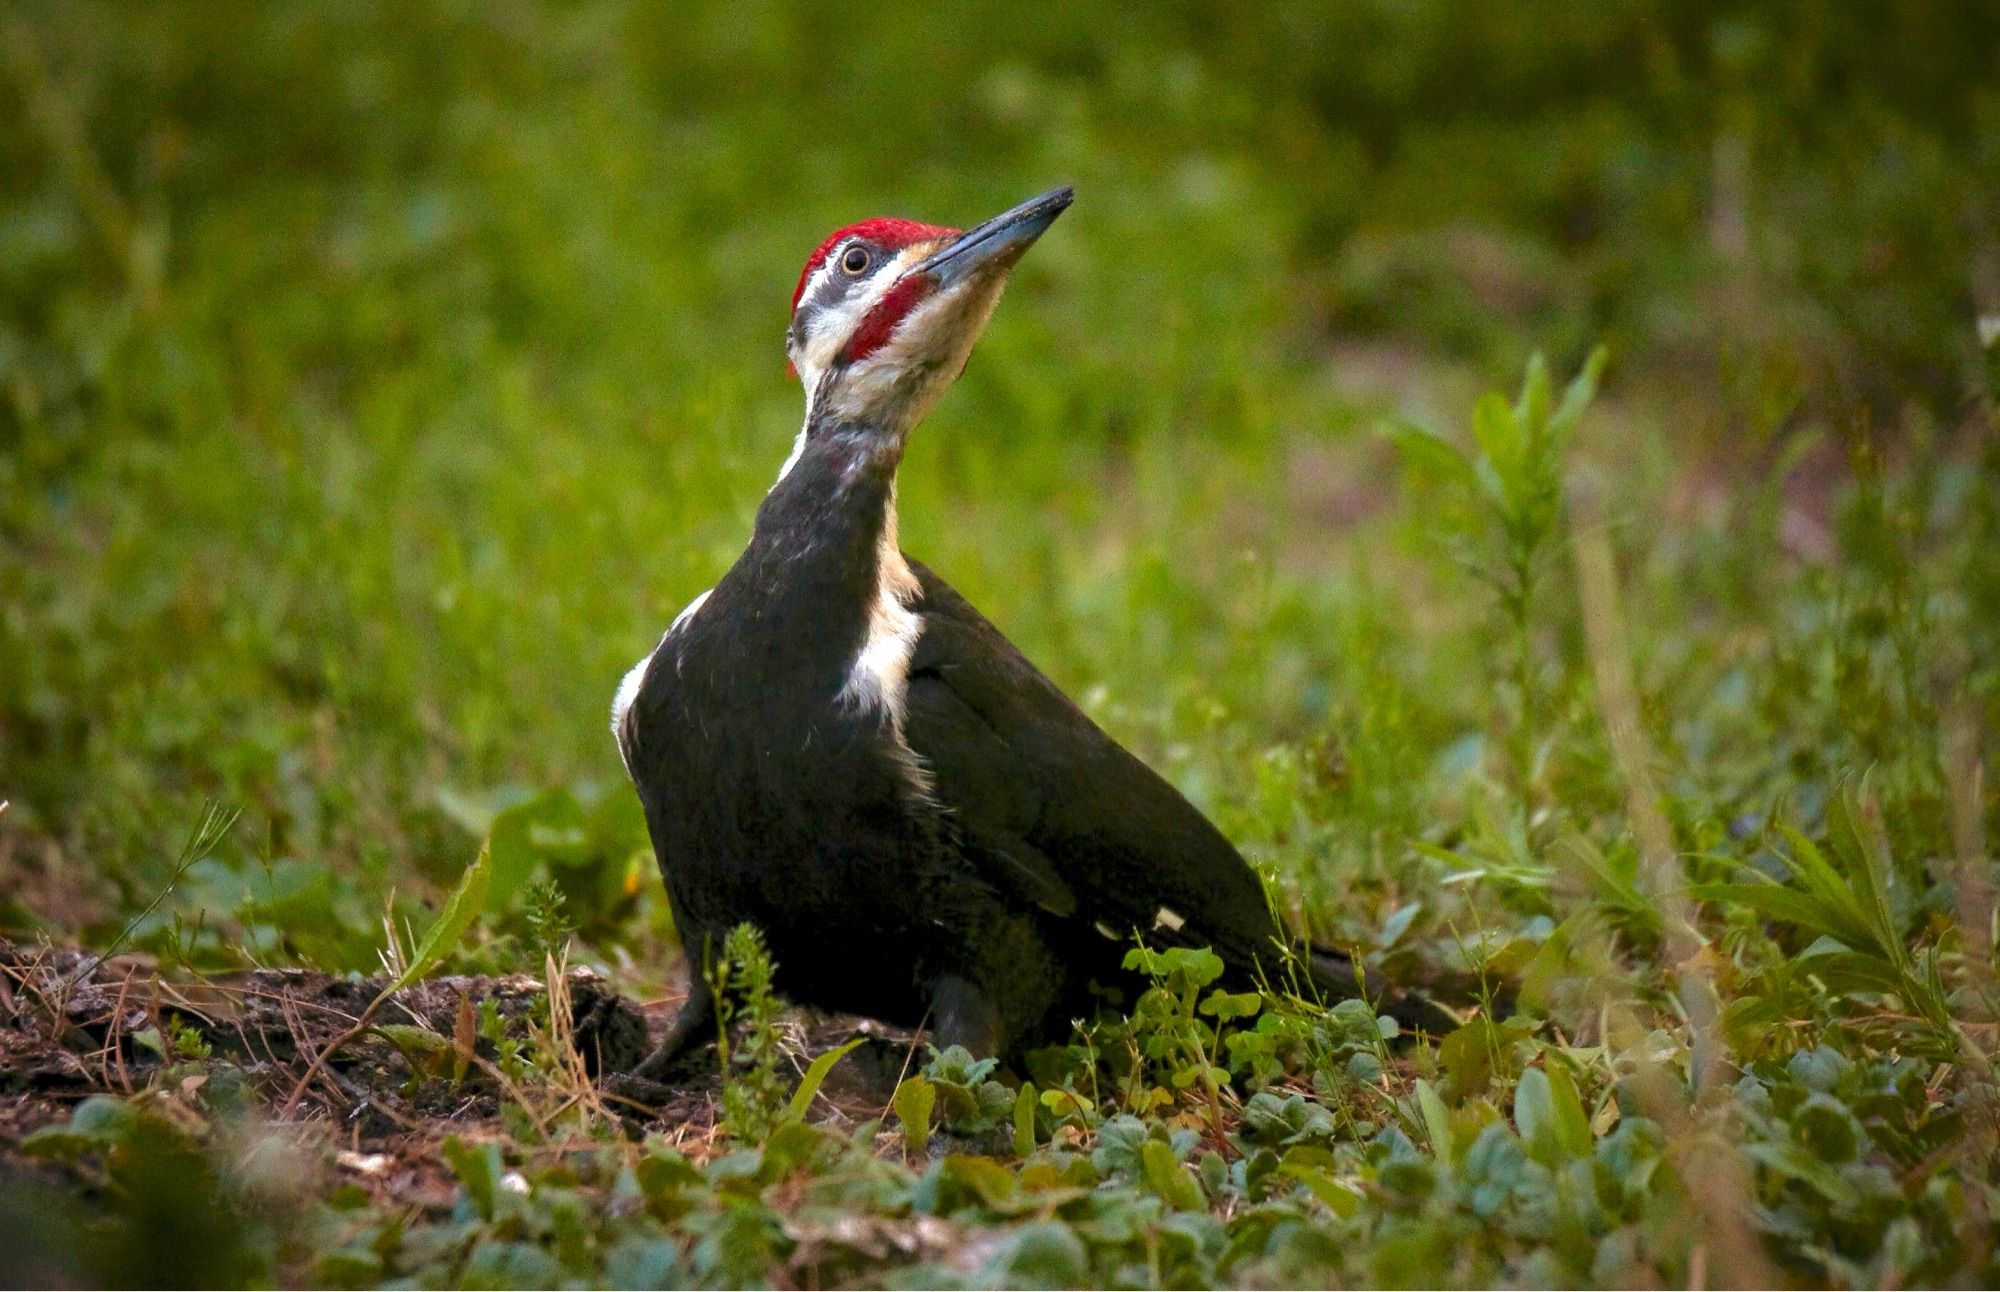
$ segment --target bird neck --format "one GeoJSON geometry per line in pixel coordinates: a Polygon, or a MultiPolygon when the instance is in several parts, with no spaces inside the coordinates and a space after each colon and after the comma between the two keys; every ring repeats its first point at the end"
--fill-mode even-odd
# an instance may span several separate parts
{"type": "Polygon", "coordinates": [[[897,431],[850,423],[809,420],[793,456],[759,509],[751,549],[771,576],[851,592],[857,602],[872,600],[888,565],[907,571],[897,546],[896,479],[905,437],[897,431]]]}

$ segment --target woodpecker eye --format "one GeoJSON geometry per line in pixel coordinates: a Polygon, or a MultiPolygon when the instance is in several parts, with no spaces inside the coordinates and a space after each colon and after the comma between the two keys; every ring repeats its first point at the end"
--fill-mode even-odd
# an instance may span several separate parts
{"type": "Polygon", "coordinates": [[[841,258],[840,267],[845,274],[857,278],[866,271],[872,262],[872,257],[867,249],[859,245],[848,248],[841,258]]]}

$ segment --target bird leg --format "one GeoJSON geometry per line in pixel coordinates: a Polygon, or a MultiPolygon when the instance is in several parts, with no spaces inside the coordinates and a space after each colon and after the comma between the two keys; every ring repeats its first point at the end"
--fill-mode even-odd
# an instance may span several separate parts
{"type": "MultiPolygon", "coordinates": [[[[1406,1033],[1423,1032],[1435,1038],[1442,1037],[1457,1029],[1462,1022],[1454,1015],[1419,992],[1390,988],[1376,991],[1372,1006],[1396,1020],[1406,1033]]],[[[1335,1000],[1350,999],[1370,1000],[1363,979],[1351,957],[1338,950],[1313,943],[1308,946],[1309,975],[1314,986],[1335,1000]]]]}
{"type": "Polygon", "coordinates": [[[630,1072],[632,1077],[647,1081],[658,1081],[678,1068],[684,1059],[703,1044],[714,1040],[715,1006],[713,995],[705,976],[698,973],[691,976],[689,993],[661,1043],[630,1072]]]}
{"type": "Polygon", "coordinates": [[[958,1045],[979,1057],[997,1057],[1003,1054],[1006,1035],[999,1012],[985,992],[970,982],[953,974],[938,979],[932,993],[931,1010],[935,1022],[934,1033],[941,1048],[958,1045]]]}

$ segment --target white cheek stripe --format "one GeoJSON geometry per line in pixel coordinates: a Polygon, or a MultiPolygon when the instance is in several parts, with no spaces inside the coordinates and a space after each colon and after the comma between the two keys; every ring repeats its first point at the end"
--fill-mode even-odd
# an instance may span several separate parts
{"type": "Polygon", "coordinates": [[[959,374],[998,301],[1005,280],[995,279],[960,284],[930,295],[916,305],[877,352],[848,366],[829,394],[831,412],[836,418],[912,427],[921,422],[959,374]],[[939,335],[950,339],[944,348],[932,350],[939,335]]]}
{"type": "Polygon", "coordinates": [[[627,744],[626,724],[628,716],[642,688],[647,671],[653,659],[673,635],[698,612],[713,592],[712,588],[699,594],[678,614],[653,650],[640,660],[623,676],[615,694],[611,710],[611,729],[629,775],[631,770],[627,744]]]}
{"type": "MultiPolygon", "coordinates": [[[[821,309],[811,320],[801,345],[789,356],[807,392],[810,418],[810,400],[819,380],[853,332],[908,268],[916,264],[923,254],[921,245],[903,250],[876,270],[868,280],[864,289],[847,301],[821,309]]],[[[834,271],[831,260],[815,274],[800,302],[809,301],[825,275],[834,271]]],[[[787,461],[786,471],[796,458],[787,461]]]]}

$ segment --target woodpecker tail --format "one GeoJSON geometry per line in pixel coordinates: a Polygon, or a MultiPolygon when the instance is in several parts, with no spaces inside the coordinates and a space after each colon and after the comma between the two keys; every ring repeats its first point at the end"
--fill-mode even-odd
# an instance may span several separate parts
{"type": "Polygon", "coordinates": [[[1418,992],[1398,989],[1380,982],[1364,982],[1351,957],[1344,952],[1312,942],[1308,948],[1307,965],[1312,985],[1332,999],[1361,999],[1370,1001],[1379,1012],[1395,1019],[1405,1033],[1422,1032],[1434,1037],[1441,1037],[1457,1029],[1462,1022],[1447,1009],[1418,992]]]}

